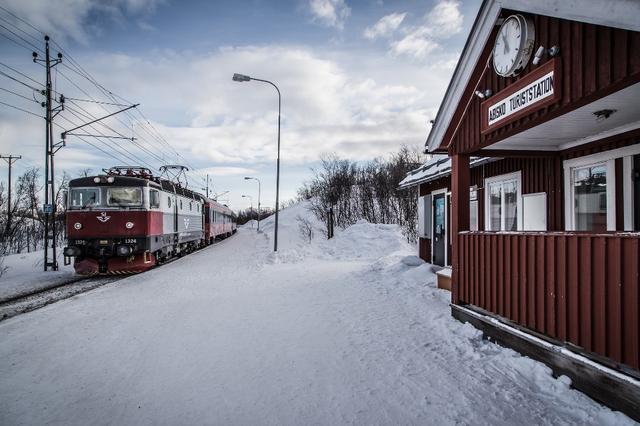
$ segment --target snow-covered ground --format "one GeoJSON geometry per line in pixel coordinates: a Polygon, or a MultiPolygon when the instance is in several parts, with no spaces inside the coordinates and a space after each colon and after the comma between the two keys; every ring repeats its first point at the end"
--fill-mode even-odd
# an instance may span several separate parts
{"type": "Polygon", "coordinates": [[[28,253],[14,254],[4,257],[3,266],[7,268],[0,278],[0,301],[6,300],[12,297],[51,287],[74,278],[75,273],[72,265],[65,266],[63,261],[62,248],[57,249],[57,255],[59,266],[59,270],[54,272],[50,271],[44,273],[44,255],[43,251],[39,251],[28,253]]]}
{"type": "Polygon", "coordinates": [[[570,387],[566,379],[554,379],[546,366],[482,339],[479,331],[450,317],[449,293],[437,289],[429,265],[416,262],[414,247],[405,243],[396,226],[358,223],[326,242],[322,225],[314,221],[315,237],[310,244],[299,235],[297,216],[310,218],[303,205],[297,205],[280,213],[279,254],[271,253],[273,217],[262,222],[263,234],[245,227],[232,238],[167,265],[0,323],[0,424],[253,424],[487,424],[631,424],[629,419],[602,406],[570,387]]]}

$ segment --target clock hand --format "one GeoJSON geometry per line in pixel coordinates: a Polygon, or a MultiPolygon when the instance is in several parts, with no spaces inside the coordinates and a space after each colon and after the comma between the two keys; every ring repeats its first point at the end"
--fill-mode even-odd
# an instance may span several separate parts
{"type": "Polygon", "coordinates": [[[502,34],[502,38],[505,46],[505,53],[509,52],[510,50],[508,42],[505,34],[502,34]]]}

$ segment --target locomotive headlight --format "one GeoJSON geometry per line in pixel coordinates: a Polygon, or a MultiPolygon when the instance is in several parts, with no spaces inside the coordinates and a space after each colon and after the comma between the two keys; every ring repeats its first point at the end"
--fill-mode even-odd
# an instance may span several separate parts
{"type": "Polygon", "coordinates": [[[64,256],[71,257],[80,256],[82,253],[81,249],[77,247],[74,246],[64,247],[63,252],[64,256]]]}
{"type": "Polygon", "coordinates": [[[82,224],[79,222],[77,222],[73,224],[74,228],[74,229],[78,230],[82,229],[82,224]]]}
{"type": "Polygon", "coordinates": [[[116,247],[116,251],[117,255],[123,257],[131,255],[134,249],[130,246],[124,245],[119,245],[116,247]]]}
{"type": "Polygon", "coordinates": [[[109,183],[113,183],[115,180],[116,179],[112,176],[110,176],[107,178],[107,182],[109,183]]]}
{"type": "Polygon", "coordinates": [[[125,226],[128,230],[129,229],[133,228],[134,224],[133,222],[126,222],[125,226]]]}
{"type": "Polygon", "coordinates": [[[100,183],[101,180],[100,177],[96,177],[98,176],[94,177],[93,181],[96,183],[100,183]]]}

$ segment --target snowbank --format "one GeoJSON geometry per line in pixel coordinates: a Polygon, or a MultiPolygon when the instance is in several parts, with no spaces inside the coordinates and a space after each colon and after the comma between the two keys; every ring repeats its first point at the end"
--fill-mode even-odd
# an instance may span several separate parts
{"type": "Polygon", "coordinates": [[[0,424],[104,424],[390,424],[484,425],[531,424],[633,424],[627,417],[609,410],[571,388],[566,378],[554,379],[548,367],[483,339],[479,331],[450,317],[449,292],[437,289],[431,265],[415,260],[415,248],[405,242],[396,227],[361,222],[344,230],[336,230],[336,238],[327,242],[320,232],[323,228],[301,204],[280,212],[279,254],[272,255],[273,218],[265,220],[265,234],[242,228],[234,237],[166,265],[0,323],[0,424]],[[319,233],[309,244],[298,231],[297,216],[306,218],[319,233]]]}
{"type": "Polygon", "coordinates": [[[59,270],[54,272],[52,271],[44,272],[44,255],[43,251],[9,255],[4,258],[4,265],[7,269],[0,278],[0,302],[19,295],[33,292],[42,289],[52,287],[74,278],[74,271],[72,265],[64,266],[63,261],[62,248],[58,248],[57,253],[59,266],[59,270]]]}

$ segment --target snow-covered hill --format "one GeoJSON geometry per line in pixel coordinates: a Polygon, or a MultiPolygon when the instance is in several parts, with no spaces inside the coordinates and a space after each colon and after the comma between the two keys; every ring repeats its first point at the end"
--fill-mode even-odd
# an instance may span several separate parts
{"type": "Polygon", "coordinates": [[[632,424],[627,417],[613,412],[569,387],[568,379],[554,379],[548,367],[482,339],[481,332],[450,317],[448,292],[436,289],[429,264],[416,262],[414,247],[406,243],[395,226],[361,223],[337,232],[335,238],[327,242],[322,225],[300,204],[280,212],[279,253],[272,254],[273,217],[262,222],[263,233],[244,227],[234,237],[172,263],[0,323],[0,424],[274,424],[283,425],[318,424],[475,424],[632,424]],[[307,218],[318,232],[310,242],[299,232],[297,217],[307,218]]]}

